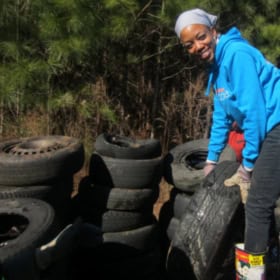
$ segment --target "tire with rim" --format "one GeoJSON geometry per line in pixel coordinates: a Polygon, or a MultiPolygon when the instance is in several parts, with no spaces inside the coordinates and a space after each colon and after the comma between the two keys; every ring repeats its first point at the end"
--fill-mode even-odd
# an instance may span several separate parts
{"type": "Polygon", "coordinates": [[[71,218],[71,205],[72,207],[71,195],[73,187],[73,182],[72,178],[65,178],[62,180],[57,180],[53,184],[43,185],[21,186],[4,186],[0,185],[0,203],[2,199],[30,198],[34,198],[42,200],[48,203],[52,206],[55,211],[55,215],[57,223],[63,226],[70,222],[71,218]],[[63,205],[63,207],[60,206],[63,205]]]}
{"type": "Polygon", "coordinates": [[[84,151],[83,144],[77,139],[66,136],[59,136],[48,136],[24,138],[7,141],[0,143],[0,185],[14,186],[42,184],[43,183],[50,182],[60,177],[73,174],[80,170],[84,162],[84,151]]]}
{"type": "MultiPolygon", "coordinates": [[[[193,192],[197,189],[201,182],[204,176],[203,169],[207,156],[209,139],[199,139],[191,141],[178,145],[171,149],[164,159],[164,178],[168,183],[173,185],[177,188],[183,191],[189,192],[193,192]]],[[[236,156],[234,151],[227,145],[220,156],[219,162],[226,161],[224,160],[236,161],[236,156]]]]}
{"type": "Polygon", "coordinates": [[[100,154],[105,156],[123,159],[149,159],[161,156],[161,145],[159,139],[135,139],[128,137],[106,133],[101,133],[97,138],[95,142],[95,146],[94,147],[96,152],[100,154]]]}
{"type": "Polygon", "coordinates": [[[213,279],[218,272],[224,260],[236,242],[234,233],[238,231],[242,225],[244,231],[244,208],[241,202],[239,187],[235,186],[229,188],[225,187],[223,183],[225,179],[233,175],[237,169],[239,164],[235,162],[224,161],[219,164],[214,171],[209,174],[203,182],[203,186],[193,195],[189,205],[188,210],[182,217],[172,240],[172,247],[170,251],[169,265],[172,264],[172,260],[172,256],[177,256],[173,261],[178,262],[169,267],[169,270],[176,269],[180,267],[179,263],[183,264],[184,268],[181,272],[181,275],[185,273],[189,275],[193,274],[194,278],[189,279],[213,279]]]}

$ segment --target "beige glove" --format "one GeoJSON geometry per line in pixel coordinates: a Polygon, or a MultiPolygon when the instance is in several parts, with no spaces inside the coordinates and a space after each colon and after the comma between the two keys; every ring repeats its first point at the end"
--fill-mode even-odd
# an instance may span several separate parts
{"type": "Polygon", "coordinates": [[[227,187],[231,187],[237,185],[239,185],[240,188],[241,198],[242,203],[245,204],[247,200],[248,194],[251,184],[251,172],[247,171],[241,164],[233,176],[229,178],[224,181],[224,185],[227,187]]]}

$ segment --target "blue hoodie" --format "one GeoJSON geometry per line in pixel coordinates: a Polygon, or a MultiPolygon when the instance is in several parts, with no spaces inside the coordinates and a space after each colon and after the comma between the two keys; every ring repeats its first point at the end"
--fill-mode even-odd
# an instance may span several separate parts
{"type": "MultiPolygon", "coordinates": [[[[243,159],[243,165],[248,169],[252,169],[260,151],[261,145],[268,132],[280,122],[280,70],[275,66],[266,60],[262,53],[246,41],[241,35],[238,29],[234,27],[229,30],[226,34],[221,35],[215,51],[215,60],[211,67],[208,84],[213,86],[214,98],[213,124],[211,128],[211,132],[208,150],[208,160],[217,162],[221,153],[227,142],[229,131],[233,122],[236,121],[239,127],[244,131],[245,145],[242,153],[243,159]]],[[[205,94],[209,95],[209,87],[205,94]]]]}

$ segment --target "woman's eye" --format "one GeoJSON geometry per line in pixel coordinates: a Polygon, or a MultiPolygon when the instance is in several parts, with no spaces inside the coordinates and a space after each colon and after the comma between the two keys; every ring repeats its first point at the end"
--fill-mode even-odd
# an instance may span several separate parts
{"type": "Polygon", "coordinates": [[[201,34],[203,35],[198,36],[198,40],[204,40],[206,38],[206,34],[201,34]]]}
{"type": "Polygon", "coordinates": [[[183,47],[187,49],[191,49],[192,48],[192,44],[190,43],[187,43],[183,44],[183,47]]]}

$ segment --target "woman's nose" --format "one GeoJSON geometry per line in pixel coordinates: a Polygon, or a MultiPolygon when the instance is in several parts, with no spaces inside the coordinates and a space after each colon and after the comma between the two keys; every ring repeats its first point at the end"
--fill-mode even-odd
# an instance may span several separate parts
{"type": "Polygon", "coordinates": [[[201,52],[199,51],[203,49],[203,44],[199,41],[195,41],[194,44],[195,53],[201,52]]]}

